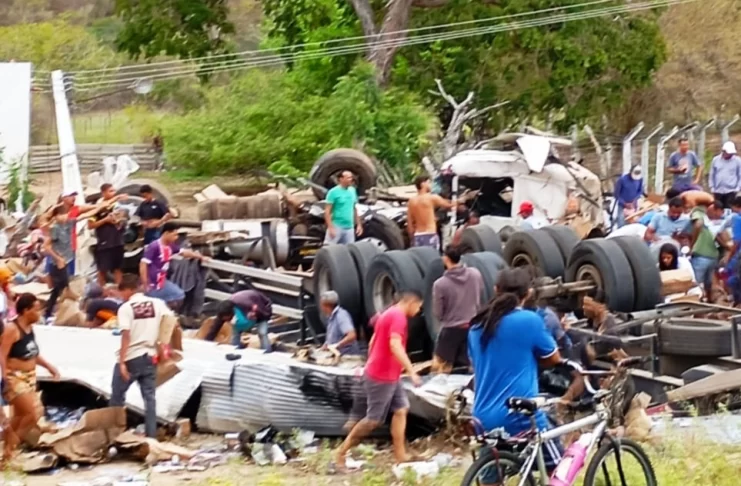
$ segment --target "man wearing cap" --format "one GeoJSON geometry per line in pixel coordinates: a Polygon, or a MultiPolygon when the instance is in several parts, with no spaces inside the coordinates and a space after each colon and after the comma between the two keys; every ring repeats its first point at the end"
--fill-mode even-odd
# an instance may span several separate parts
{"type": "Polygon", "coordinates": [[[724,207],[729,207],[735,196],[741,189],[741,158],[737,155],[737,151],[734,143],[730,141],[723,143],[722,152],[712,160],[709,177],[709,187],[715,198],[723,203],[724,207]]]}
{"type": "Polygon", "coordinates": [[[626,212],[634,212],[637,208],[638,199],[643,195],[643,187],[642,170],[640,165],[634,165],[628,173],[623,175],[616,181],[614,189],[614,194],[617,204],[617,227],[619,228],[625,225],[626,212]]]}
{"type": "Polygon", "coordinates": [[[357,342],[357,335],[351,315],[343,308],[339,304],[339,299],[338,294],[334,291],[326,291],[320,297],[320,303],[322,312],[327,316],[326,339],[322,349],[334,347],[343,355],[357,355],[361,353],[357,342]]]}
{"type": "Polygon", "coordinates": [[[548,225],[547,221],[542,218],[535,216],[533,203],[529,201],[523,201],[520,205],[518,215],[521,219],[519,223],[520,227],[524,230],[532,230],[541,228],[548,225]]]}

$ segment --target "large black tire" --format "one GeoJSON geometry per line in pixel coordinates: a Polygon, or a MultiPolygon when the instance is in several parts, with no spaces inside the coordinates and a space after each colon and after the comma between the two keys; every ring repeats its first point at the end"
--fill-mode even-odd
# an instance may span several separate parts
{"type": "Polygon", "coordinates": [[[461,235],[460,248],[463,253],[468,253],[491,252],[502,255],[502,243],[498,235],[494,229],[486,225],[478,224],[480,225],[470,226],[464,230],[461,235]]]}
{"type": "Polygon", "coordinates": [[[604,239],[595,239],[581,241],[574,249],[569,259],[565,277],[566,282],[573,282],[581,280],[591,280],[606,293],[608,308],[613,311],[624,312],[632,312],[635,298],[633,272],[627,258],[623,253],[619,245],[612,240],[604,239]]]}
{"type": "Polygon", "coordinates": [[[152,187],[153,195],[156,199],[166,203],[169,206],[174,203],[174,199],[172,195],[166,187],[156,181],[147,179],[135,179],[128,181],[116,191],[120,194],[126,194],[132,196],[141,196],[140,192],[139,192],[142,185],[149,185],[152,187]]]}
{"type": "Polygon", "coordinates": [[[423,276],[425,277],[431,265],[441,262],[441,254],[436,250],[429,247],[417,247],[406,250],[409,255],[413,258],[423,276]]]}
{"type": "MultiPolygon", "coordinates": [[[[610,454],[615,454],[615,449],[611,442],[607,442],[601,446],[592,458],[586,471],[584,482],[584,486],[592,486],[608,484],[620,484],[620,478],[617,470],[605,479],[605,470],[602,466],[606,457],[610,454]],[[597,482],[597,478],[603,478],[602,481],[597,482]]],[[[643,472],[644,480],[638,480],[638,484],[648,486],[657,486],[657,482],[653,466],[649,457],[639,444],[629,439],[623,438],[616,440],[619,445],[621,459],[627,454],[633,456],[640,465],[643,472]]],[[[626,482],[630,485],[633,478],[626,476],[626,482]]]]}
{"type": "Polygon", "coordinates": [[[384,216],[376,213],[372,218],[365,222],[363,226],[363,233],[361,236],[361,242],[363,239],[374,238],[384,244],[386,250],[402,250],[406,248],[403,232],[395,222],[384,216]]]}
{"type": "Polygon", "coordinates": [[[531,265],[538,271],[539,276],[545,276],[555,278],[564,277],[564,263],[558,246],[554,240],[548,233],[539,231],[519,231],[512,234],[505,247],[503,255],[506,262],[512,267],[517,267],[531,265]]]}
{"type": "Polygon", "coordinates": [[[563,258],[564,266],[566,265],[573,249],[581,241],[573,229],[567,226],[560,225],[546,226],[539,230],[547,233],[552,237],[559,249],[563,258]]]}
{"type": "MultiPolygon", "coordinates": [[[[378,254],[382,253],[381,249],[376,245],[367,241],[360,241],[354,244],[346,245],[353,259],[359,278],[361,296],[363,295],[364,287],[364,283],[363,279],[372,261],[378,254]]],[[[360,299],[363,303],[363,312],[361,317],[361,321],[364,325],[370,316],[367,315],[364,308],[364,299],[360,299]]]]}
{"type": "MultiPolygon", "coordinates": [[[[468,469],[461,483],[461,486],[478,486],[484,482],[479,479],[479,475],[488,468],[500,468],[504,477],[498,479],[505,479],[517,476],[523,464],[519,457],[511,452],[498,450],[496,453],[498,458],[497,460],[492,454],[486,453],[479,453],[478,457],[468,469]]],[[[536,483],[531,473],[525,484],[528,486],[535,486],[536,483]]]]}
{"type": "Polygon", "coordinates": [[[372,261],[364,278],[364,299],[366,312],[370,317],[384,310],[393,303],[395,293],[412,290],[423,295],[425,290],[423,274],[419,269],[415,259],[408,253],[404,251],[390,251],[377,255],[372,261]]]}
{"type": "Polygon", "coordinates": [[[682,318],[673,318],[664,322],[657,332],[655,321],[643,324],[641,333],[646,334],[659,333],[660,354],[711,357],[727,356],[731,354],[731,335],[732,329],[730,323],[718,320],[682,318]]]}
{"type": "MultiPolygon", "coordinates": [[[[376,184],[377,173],[375,165],[369,157],[360,151],[349,149],[337,149],[325,153],[313,166],[309,175],[310,181],[319,186],[329,189],[336,185],[335,177],[340,171],[348,170],[354,174],[357,191],[360,196],[376,184]]],[[[316,196],[322,200],[326,195],[322,191],[312,188],[316,196]]]]}
{"type": "Polygon", "coordinates": [[[441,328],[440,322],[433,313],[433,286],[436,281],[443,276],[445,269],[442,260],[438,259],[437,261],[432,263],[425,273],[424,280],[425,289],[424,298],[424,304],[423,311],[427,330],[432,342],[436,342],[441,328]]]}
{"type": "Polygon", "coordinates": [[[511,235],[518,231],[516,228],[512,226],[506,225],[500,229],[497,233],[503,246],[504,244],[505,246],[511,236],[511,235]]]}
{"type": "Polygon", "coordinates": [[[466,265],[477,269],[481,273],[484,284],[481,297],[480,304],[485,304],[495,296],[495,289],[499,276],[499,272],[507,267],[507,263],[498,254],[489,252],[483,252],[464,255],[462,260],[466,265]]]}
{"type": "Polygon", "coordinates": [[[634,311],[640,311],[653,309],[662,301],[661,290],[662,284],[660,272],[651,251],[642,239],[635,236],[621,236],[609,239],[619,245],[630,264],[634,277],[635,292],[634,311]]]}
{"type": "MultiPolygon", "coordinates": [[[[361,328],[360,324],[364,314],[360,278],[349,249],[344,245],[332,245],[321,248],[317,253],[314,262],[314,297],[318,301],[323,291],[334,290],[339,296],[340,305],[352,315],[357,329],[361,328]]],[[[326,324],[326,317],[320,313],[322,319],[326,324]]]]}

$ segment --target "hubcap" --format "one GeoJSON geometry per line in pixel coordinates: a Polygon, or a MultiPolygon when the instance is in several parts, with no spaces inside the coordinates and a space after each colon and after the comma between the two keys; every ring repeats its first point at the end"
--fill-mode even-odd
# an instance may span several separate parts
{"type": "Polygon", "coordinates": [[[381,311],[393,304],[393,299],[396,289],[393,281],[389,275],[384,272],[376,277],[373,283],[373,300],[374,310],[381,311]]]}

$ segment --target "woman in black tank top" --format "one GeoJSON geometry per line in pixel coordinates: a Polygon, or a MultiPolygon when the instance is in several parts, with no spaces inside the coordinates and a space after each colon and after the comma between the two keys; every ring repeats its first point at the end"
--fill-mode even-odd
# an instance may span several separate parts
{"type": "Polygon", "coordinates": [[[3,331],[0,347],[0,359],[2,363],[3,387],[3,398],[12,408],[12,418],[9,424],[4,427],[4,461],[10,460],[21,441],[36,425],[40,417],[39,410],[44,408],[39,406],[36,390],[36,366],[45,367],[55,380],[59,378],[59,372],[40,355],[33,330],[33,325],[40,321],[41,315],[40,310],[41,304],[33,294],[21,294],[16,303],[17,317],[15,321],[7,322],[3,331]]]}

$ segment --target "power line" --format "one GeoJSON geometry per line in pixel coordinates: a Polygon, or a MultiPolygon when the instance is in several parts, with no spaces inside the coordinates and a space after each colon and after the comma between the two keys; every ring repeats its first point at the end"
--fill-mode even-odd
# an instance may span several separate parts
{"type": "MultiPolygon", "coordinates": [[[[474,29],[421,36],[411,38],[377,42],[372,44],[355,45],[323,50],[296,53],[289,56],[266,56],[258,59],[226,61],[205,69],[201,66],[194,66],[179,70],[159,73],[145,78],[161,80],[182,78],[197,74],[208,74],[226,72],[257,67],[266,67],[280,65],[290,62],[326,57],[332,57],[366,51],[370,47],[401,47],[439,41],[456,39],[491,33],[512,31],[532,27],[564,22],[594,18],[602,16],[634,12],[685,3],[690,3],[698,0],[660,0],[631,5],[626,5],[553,16],[474,29]]],[[[76,83],[76,89],[86,91],[106,86],[119,86],[134,83],[142,77],[131,77],[108,80],[98,80],[85,83],[76,83]]]]}
{"type": "MultiPolygon", "coordinates": [[[[267,52],[280,52],[286,50],[334,44],[343,42],[373,39],[379,39],[386,36],[390,37],[404,34],[476,24],[522,17],[553,12],[561,10],[567,10],[614,2],[616,0],[592,0],[592,1],[571,5],[561,6],[538,10],[465,21],[421,27],[375,34],[349,37],[304,43],[286,46],[256,50],[248,50],[235,53],[229,53],[186,59],[163,61],[152,63],[143,63],[136,65],[128,65],[87,70],[82,70],[69,74],[83,74],[138,69],[149,68],[153,66],[161,66],[233,57],[260,54],[267,52]]],[[[41,70],[37,73],[50,73],[50,71],[41,70]]]]}

